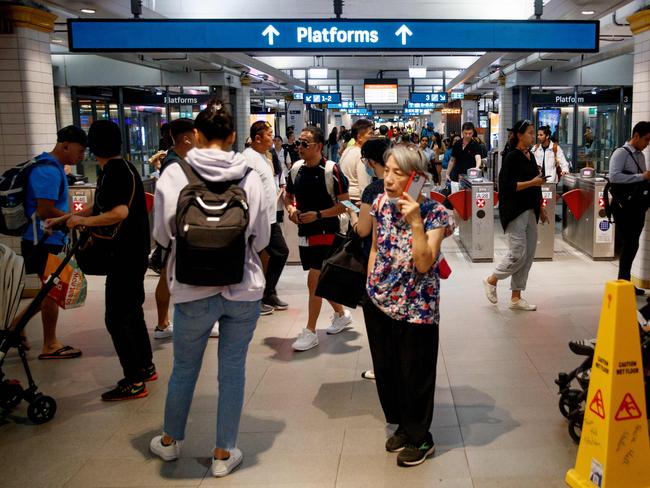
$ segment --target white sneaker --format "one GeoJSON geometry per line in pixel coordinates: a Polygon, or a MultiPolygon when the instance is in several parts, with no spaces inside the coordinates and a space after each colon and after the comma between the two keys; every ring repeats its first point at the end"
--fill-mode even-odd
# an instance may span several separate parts
{"type": "Polygon", "coordinates": [[[219,321],[215,322],[209,336],[211,338],[218,338],[219,336],[219,321]]]}
{"type": "Polygon", "coordinates": [[[243,455],[240,449],[235,448],[230,451],[230,457],[225,460],[218,460],[213,457],[211,468],[212,475],[215,477],[223,477],[229,474],[241,463],[243,459],[243,455]]]}
{"type": "Polygon", "coordinates": [[[535,311],[536,309],[536,305],[529,304],[525,299],[521,298],[517,301],[513,302],[510,303],[509,308],[513,310],[531,311],[535,311]]]}
{"type": "Polygon", "coordinates": [[[165,328],[159,328],[157,325],[156,327],[153,334],[154,339],[164,339],[172,337],[173,333],[173,324],[171,323],[165,328]]]}
{"type": "Polygon", "coordinates": [[[486,278],[483,281],[484,290],[485,290],[486,297],[491,303],[496,304],[498,301],[497,293],[497,289],[496,285],[493,285],[488,282],[486,278]]]}
{"type": "Polygon", "coordinates": [[[352,320],[351,314],[349,310],[345,309],[343,315],[339,315],[335,313],[332,317],[332,321],[330,326],[326,330],[327,334],[337,334],[343,331],[347,326],[351,324],[352,320]]]}
{"type": "Polygon", "coordinates": [[[178,459],[180,454],[180,447],[178,442],[174,441],[171,445],[167,446],[162,444],[163,435],[158,435],[153,438],[150,443],[150,451],[165,461],[172,461],[178,459]]]}
{"type": "Polygon", "coordinates": [[[317,334],[305,328],[298,336],[292,347],[296,351],[305,351],[315,347],[319,345],[317,334]]]}
{"type": "Polygon", "coordinates": [[[454,230],[453,235],[457,237],[459,236],[459,227],[456,227],[454,230]]]}

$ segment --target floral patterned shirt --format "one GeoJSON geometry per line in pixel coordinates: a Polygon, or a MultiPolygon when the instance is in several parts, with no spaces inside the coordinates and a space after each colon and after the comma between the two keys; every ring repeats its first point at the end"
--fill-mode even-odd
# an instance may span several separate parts
{"type": "MultiPolygon", "coordinates": [[[[373,303],[388,316],[396,320],[416,324],[439,324],[439,301],[440,281],[437,264],[424,274],[416,269],[412,256],[412,228],[403,218],[395,203],[391,202],[382,193],[373,203],[371,214],[377,221],[377,254],[374,267],[369,274],[367,282],[367,292],[373,303]]],[[[449,236],[453,230],[446,209],[434,200],[426,199],[419,204],[425,232],[440,228],[445,228],[445,237],[449,236]]]]}

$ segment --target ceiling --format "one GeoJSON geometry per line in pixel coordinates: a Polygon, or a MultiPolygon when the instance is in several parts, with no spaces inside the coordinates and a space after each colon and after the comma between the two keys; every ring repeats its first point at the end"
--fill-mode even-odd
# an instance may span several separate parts
{"type": "MultiPolygon", "coordinates": [[[[494,90],[495,84],[489,76],[517,62],[517,69],[542,69],[552,64],[570,64],[577,55],[556,53],[546,59],[527,60],[530,53],[449,53],[432,54],[396,53],[313,55],[277,55],[246,53],[110,54],[111,57],[168,71],[214,71],[251,72],[255,97],[276,97],[282,92],[304,88],[304,69],[316,66],[328,68],[328,78],[320,80],[309,80],[310,87],[325,91],[336,91],[336,74],[339,74],[339,88],[345,100],[353,97],[357,103],[363,103],[363,80],[367,78],[397,78],[400,84],[399,95],[400,102],[407,98],[412,82],[418,91],[469,88],[483,82],[480,92],[494,90]],[[427,67],[427,78],[412,81],[408,76],[408,67],[415,64],[427,67]]],[[[533,0],[396,0],[348,0],[343,11],[343,18],[401,18],[526,19],[533,18],[533,0]]],[[[285,0],[270,2],[266,0],[247,0],[245,9],[237,2],[194,0],[143,0],[143,18],[312,18],[334,18],[332,3],[327,0],[285,0]]],[[[624,23],[625,17],[643,5],[649,4],[650,0],[545,0],[543,20],[563,19],[601,20],[601,50],[613,44],[629,42],[632,33],[624,23]],[[595,12],[588,15],[582,14],[586,9],[595,12]]],[[[55,34],[64,44],[53,47],[53,52],[66,52],[65,18],[74,17],[101,18],[131,18],[130,0],[40,0],[61,17],[55,34]],[[92,15],[80,13],[82,8],[93,8],[97,12],[92,15]]]]}

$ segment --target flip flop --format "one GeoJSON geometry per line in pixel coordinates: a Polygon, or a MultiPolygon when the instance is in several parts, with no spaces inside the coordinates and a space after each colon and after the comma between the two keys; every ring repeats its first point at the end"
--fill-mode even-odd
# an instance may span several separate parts
{"type": "Polygon", "coordinates": [[[82,355],[81,351],[70,346],[65,346],[51,353],[44,353],[39,355],[38,359],[44,360],[53,359],[68,359],[80,357],[82,355]]]}

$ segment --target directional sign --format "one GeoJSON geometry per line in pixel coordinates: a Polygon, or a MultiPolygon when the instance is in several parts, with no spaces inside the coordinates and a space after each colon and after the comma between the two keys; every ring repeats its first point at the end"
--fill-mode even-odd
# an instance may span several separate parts
{"type": "Polygon", "coordinates": [[[276,19],[271,21],[260,19],[128,19],[68,19],[69,50],[80,52],[177,52],[200,51],[308,51],[312,52],[347,51],[520,51],[547,52],[598,52],[599,26],[598,21],[459,20],[414,20],[356,19],[316,20],[276,19]]]}
{"type": "Polygon", "coordinates": [[[464,98],[464,92],[451,92],[451,100],[463,100],[464,98]]]}
{"type": "Polygon", "coordinates": [[[356,108],[356,102],[352,100],[348,101],[343,101],[340,103],[328,104],[328,109],[352,109],[356,108]]]}
{"type": "Polygon", "coordinates": [[[432,109],[436,108],[440,105],[439,104],[433,103],[418,103],[408,102],[405,106],[405,108],[412,109],[432,109]]]}
{"type": "Polygon", "coordinates": [[[447,103],[448,99],[447,93],[443,92],[428,93],[412,92],[409,97],[410,102],[417,103],[447,103]]]}
{"type": "Polygon", "coordinates": [[[367,109],[363,108],[359,108],[357,109],[349,109],[348,108],[347,113],[351,115],[366,116],[372,115],[373,113],[367,109]]]}
{"type": "Polygon", "coordinates": [[[293,100],[303,100],[304,94],[303,92],[294,92],[293,95],[293,100]]]}
{"type": "Polygon", "coordinates": [[[303,104],[320,104],[341,103],[341,93],[304,93],[303,98],[303,104]]]}

